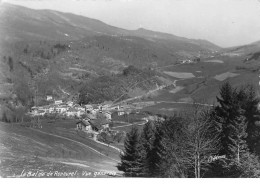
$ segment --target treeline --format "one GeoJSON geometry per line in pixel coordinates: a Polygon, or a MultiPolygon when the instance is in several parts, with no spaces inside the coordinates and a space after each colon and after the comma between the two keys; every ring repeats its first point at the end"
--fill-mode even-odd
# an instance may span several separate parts
{"type": "Polygon", "coordinates": [[[160,85],[161,81],[156,78],[156,74],[154,71],[147,69],[139,69],[133,66],[129,66],[123,70],[122,74],[101,76],[86,82],[82,87],[79,92],[79,103],[81,104],[96,103],[100,103],[106,101],[115,100],[121,97],[121,100],[128,97],[128,93],[137,88],[144,90],[154,88],[156,84],[160,85]]]}
{"type": "Polygon", "coordinates": [[[254,88],[250,85],[237,88],[232,87],[229,83],[225,83],[220,89],[220,96],[217,97],[218,105],[210,109],[200,107],[195,105],[191,110],[179,114],[172,117],[165,117],[165,120],[160,122],[150,122],[146,124],[140,132],[135,126],[127,135],[124,144],[125,149],[121,156],[121,162],[117,166],[119,170],[124,172],[124,176],[129,177],[194,177],[198,178],[205,177],[260,177],[259,147],[260,129],[257,123],[260,119],[260,114],[257,108],[259,101],[254,88]]]}

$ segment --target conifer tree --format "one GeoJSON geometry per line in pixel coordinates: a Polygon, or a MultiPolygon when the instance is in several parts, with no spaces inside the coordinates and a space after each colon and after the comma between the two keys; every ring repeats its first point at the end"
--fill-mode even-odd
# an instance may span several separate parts
{"type": "Polygon", "coordinates": [[[160,125],[156,125],[155,133],[154,135],[154,139],[151,150],[146,154],[146,157],[144,165],[145,170],[148,177],[162,177],[164,176],[165,166],[167,161],[166,160],[166,149],[164,144],[163,143],[163,130],[161,126],[160,125]]]}
{"type": "Polygon", "coordinates": [[[245,120],[247,125],[246,131],[247,135],[248,135],[246,140],[248,145],[248,147],[251,153],[256,152],[255,148],[257,147],[257,144],[260,138],[260,127],[255,124],[257,123],[255,122],[260,121],[260,112],[258,108],[258,105],[260,101],[256,94],[255,87],[254,89],[253,85],[249,85],[245,86],[240,89],[238,97],[241,104],[241,107],[244,111],[245,120]]]}
{"type": "Polygon", "coordinates": [[[142,171],[142,175],[144,176],[148,176],[149,170],[147,170],[147,167],[145,167],[147,157],[148,153],[150,153],[153,147],[153,144],[155,136],[155,128],[153,123],[149,121],[149,122],[144,125],[141,135],[140,139],[141,147],[141,155],[142,171]]]}
{"type": "Polygon", "coordinates": [[[246,141],[247,135],[246,128],[247,130],[247,123],[245,113],[244,104],[246,104],[245,97],[245,93],[241,90],[232,87],[229,83],[225,83],[220,89],[220,98],[217,97],[217,101],[219,102],[219,106],[215,107],[217,119],[216,120],[219,127],[218,131],[219,131],[221,143],[221,149],[218,155],[225,155],[227,159],[225,159],[221,166],[225,172],[223,172],[221,177],[239,177],[242,171],[241,172],[240,166],[243,161],[241,158],[245,158],[244,155],[248,153],[247,145],[246,141]]]}
{"type": "Polygon", "coordinates": [[[123,171],[125,176],[128,177],[136,177],[140,176],[141,170],[141,165],[140,150],[139,137],[139,133],[137,127],[134,126],[128,134],[127,132],[126,138],[124,144],[125,149],[123,153],[120,155],[121,159],[121,163],[119,163],[117,167],[119,169],[117,170],[123,171]]]}

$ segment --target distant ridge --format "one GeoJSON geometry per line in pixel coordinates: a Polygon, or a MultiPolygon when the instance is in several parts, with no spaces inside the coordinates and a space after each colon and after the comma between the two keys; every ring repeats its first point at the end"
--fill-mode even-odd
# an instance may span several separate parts
{"type": "Polygon", "coordinates": [[[65,13],[52,10],[35,10],[20,6],[7,3],[2,3],[0,6],[0,13],[1,17],[0,24],[1,28],[0,32],[3,36],[2,39],[10,41],[15,40],[37,40],[41,39],[52,40],[77,40],[89,36],[101,35],[120,36],[132,36],[144,38],[149,40],[151,38],[156,41],[160,41],[164,40],[172,42],[176,42],[176,44],[182,43],[201,46],[201,49],[218,50],[222,48],[205,40],[188,39],[183,37],[179,37],[171,34],[153,31],[142,28],[135,30],[128,30],[111,26],[101,21],[70,13],[65,13]]]}

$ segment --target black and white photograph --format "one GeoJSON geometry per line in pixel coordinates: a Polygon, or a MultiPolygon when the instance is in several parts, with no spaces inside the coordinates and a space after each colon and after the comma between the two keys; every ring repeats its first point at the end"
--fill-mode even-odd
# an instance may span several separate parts
{"type": "Polygon", "coordinates": [[[104,182],[104,178],[117,179],[134,178],[145,182],[155,178],[175,182],[176,178],[260,178],[260,0],[0,0],[0,178],[40,178],[44,179],[49,178],[82,178],[84,183],[96,178],[104,182]]]}

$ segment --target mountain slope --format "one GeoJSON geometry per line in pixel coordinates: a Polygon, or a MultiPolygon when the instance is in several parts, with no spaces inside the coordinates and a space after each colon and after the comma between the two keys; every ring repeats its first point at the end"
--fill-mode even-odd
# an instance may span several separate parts
{"type": "Polygon", "coordinates": [[[32,40],[36,39],[55,40],[75,40],[80,39],[87,36],[99,35],[122,36],[133,36],[140,37],[148,39],[152,39],[154,41],[169,41],[173,43],[176,42],[176,44],[187,44],[186,48],[196,45],[199,49],[206,50],[216,50],[221,48],[211,43],[205,41],[190,39],[179,37],[169,34],[146,30],[144,29],[140,29],[132,31],[114,27],[106,24],[100,21],[81,16],[68,13],[64,13],[51,10],[35,10],[19,6],[13,5],[7,3],[3,3],[0,7],[0,14],[1,18],[0,22],[1,30],[2,35],[2,39],[10,41],[15,40],[32,40]]]}

